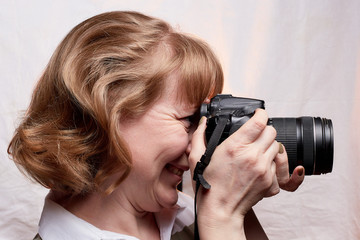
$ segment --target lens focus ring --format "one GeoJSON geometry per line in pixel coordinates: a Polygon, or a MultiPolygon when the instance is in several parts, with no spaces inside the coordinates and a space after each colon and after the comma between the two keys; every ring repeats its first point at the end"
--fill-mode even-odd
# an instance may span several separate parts
{"type": "Polygon", "coordinates": [[[298,157],[297,140],[296,123],[296,119],[294,118],[272,118],[270,122],[271,125],[276,129],[277,133],[277,135],[276,140],[284,145],[288,156],[289,166],[289,171],[292,172],[294,168],[298,165],[299,165],[297,161],[298,157]]]}

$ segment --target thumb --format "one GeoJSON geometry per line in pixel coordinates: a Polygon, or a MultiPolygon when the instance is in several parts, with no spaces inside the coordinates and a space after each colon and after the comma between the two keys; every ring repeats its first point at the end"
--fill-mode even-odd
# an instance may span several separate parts
{"type": "Polygon", "coordinates": [[[205,135],[206,125],[206,117],[202,117],[199,122],[198,128],[196,130],[193,134],[191,142],[191,148],[189,156],[189,163],[191,171],[192,173],[198,161],[199,161],[201,157],[204,153],[206,149],[205,135]]]}

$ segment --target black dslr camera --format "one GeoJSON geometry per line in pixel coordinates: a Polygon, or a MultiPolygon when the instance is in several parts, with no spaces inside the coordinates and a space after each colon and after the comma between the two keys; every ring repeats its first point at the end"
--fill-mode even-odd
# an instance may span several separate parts
{"type": "MultiPolygon", "coordinates": [[[[267,124],[273,126],[277,132],[276,140],[282,143],[285,147],[288,155],[289,168],[291,174],[296,166],[301,165],[305,167],[305,174],[308,175],[328,173],[332,171],[333,161],[333,130],[332,121],[329,119],[305,116],[296,118],[270,118],[267,124]]],[[[256,109],[259,108],[265,109],[263,100],[235,97],[231,95],[220,94],[212,98],[210,104],[202,104],[200,111],[200,115],[208,118],[206,133],[206,139],[209,140],[221,116],[227,116],[229,119],[221,136],[219,144],[238,129],[253,116],[256,109]]]]}

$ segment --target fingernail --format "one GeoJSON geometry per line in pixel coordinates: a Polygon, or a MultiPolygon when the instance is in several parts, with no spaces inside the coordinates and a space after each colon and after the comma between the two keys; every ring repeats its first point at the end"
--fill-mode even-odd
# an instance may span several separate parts
{"type": "Polygon", "coordinates": [[[305,169],[301,168],[297,171],[298,176],[302,176],[304,174],[304,170],[305,169]]]}
{"type": "Polygon", "coordinates": [[[199,126],[200,125],[206,120],[206,117],[204,116],[202,117],[201,118],[199,122],[199,126]]]}
{"type": "Polygon", "coordinates": [[[279,154],[281,154],[285,151],[284,150],[282,143],[279,142],[279,154]]]}

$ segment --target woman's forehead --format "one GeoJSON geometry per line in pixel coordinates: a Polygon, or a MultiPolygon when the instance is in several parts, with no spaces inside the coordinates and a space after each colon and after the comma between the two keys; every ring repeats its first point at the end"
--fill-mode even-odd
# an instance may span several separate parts
{"type": "Polygon", "coordinates": [[[164,101],[178,109],[184,109],[192,111],[196,109],[197,108],[196,104],[190,102],[187,97],[183,87],[182,86],[182,82],[180,74],[178,72],[174,72],[172,73],[166,77],[163,91],[161,96],[159,100],[164,101]]]}

